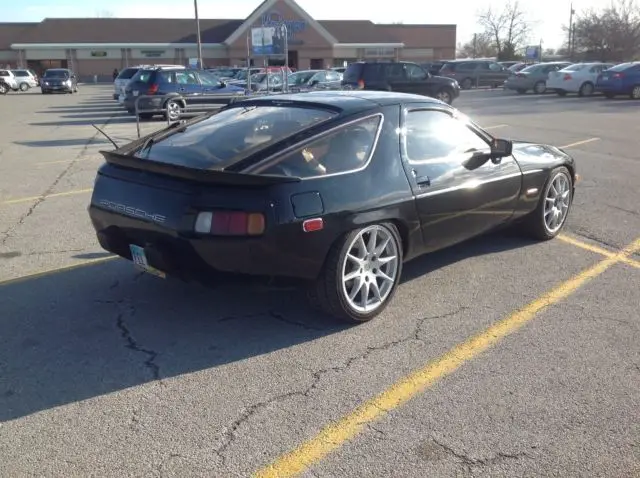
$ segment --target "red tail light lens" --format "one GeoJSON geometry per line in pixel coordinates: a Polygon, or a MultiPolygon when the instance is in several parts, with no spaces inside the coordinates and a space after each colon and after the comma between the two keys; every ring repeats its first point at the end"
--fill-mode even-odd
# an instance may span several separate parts
{"type": "Polygon", "coordinates": [[[612,77],[615,79],[622,79],[624,76],[624,74],[622,73],[615,73],[612,77]]]}
{"type": "Polygon", "coordinates": [[[572,76],[569,74],[565,74],[563,78],[564,81],[567,81],[572,79],[572,76]]]}
{"type": "Polygon", "coordinates": [[[152,95],[156,94],[159,88],[159,84],[155,83],[149,86],[147,93],[148,95],[152,95]]]}
{"type": "Polygon", "coordinates": [[[263,234],[265,229],[265,218],[263,214],[250,212],[238,211],[219,210],[215,211],[200,212],[196,219],[194,230],[199,233],[223,236],[255,236],[263,234]]]}
{"type": "Polygon", "coordinates": [[[358,88],[363,89],[364,89],[365,85],[365,83],[363,79],[360,79],[358,82],[358,88]]]}

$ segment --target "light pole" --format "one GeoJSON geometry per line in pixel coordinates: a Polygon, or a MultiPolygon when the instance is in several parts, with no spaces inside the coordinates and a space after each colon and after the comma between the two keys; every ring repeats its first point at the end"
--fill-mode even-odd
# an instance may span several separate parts
{"type": "Polygon", "coordinates": [[[198,7],[197,0],[194,0],[195,19],[196,23],[197,40],[198,58],[198,65],[199,69],[203,69],[202,50],[201,36],[199,18],[198,11],[198,7]]]}
{"type": "Polygon", "coordinates": [[[576,13],[571,2],[570,7],[570,13],[569,30],[568,47],[569,57],[570,61],[573,61],[573,15],[576,13]]]}

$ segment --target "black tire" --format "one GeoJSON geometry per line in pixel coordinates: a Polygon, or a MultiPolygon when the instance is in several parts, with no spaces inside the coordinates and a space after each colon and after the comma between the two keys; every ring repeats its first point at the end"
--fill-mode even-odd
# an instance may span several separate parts
{"type": "Polygon", "coordinates": [[[164,106],[165,110],[164,115],[165,120],[170,121],[177,121],[181,118],[184,105],[179,101],[173,100],[171,99],[166,102],[164,106]],[[175,111],[177,111],[177,116],[173,116],[175,111]]]}
{"type": "Polygon", "coordinates": [[[522,231],[532,238],[539,240],[550,240],[557,236],[562,230],[570,213],[573,202],[574,186],[573,178],[570,172],[566,167],[562,166],[552,170],[541,192],[539,202],[535,210],[526,217],[522,225],[522,231]],[[559,175],[564,175],[569,182],[569,192],[570,196],[568,209],[560,225],[557,230],[552,231],[548,228],[544,218],[544,208],[548,192],[553,182],[559,175]]]}
{"type": "Polygon", "coordinates": [[[23,92],[28,91],[30,88],[29,84],[25,82],[21,82],[19,86],[19,90],[23,92]]]}
{"type": "Polygon", "coordinates": [[[320,276],[309,288],[308,294],[311,304],[332,316],[352,324],[359,324],[369,321],[381,313],[393,299],[402,273],[403,258],[402,241],[399,233],[395,225],[386,222],[356,229],[346,234],[335,242],[328,254],[320,276]],[[374,310],[367,313],[359,312],[348,303],[345,291],[342,286],[342,268],[352,243],[362,231],[372,226],[383,228],[389,232],[397,251],[397,267],[395,281],[385,300],[374,310]]]}
{"type": "Polygon", "coordinates": [[[471,78],[465,78],[460,83],[460,87],[465,90],[471,89],[473,85],[473,82],[471,78]]]}
{"type": "Polygon", "coordinates": [[[436,94],[436,99],[438,99],[444,102],[449,105],[451,105],[453,100],[453,92],[448,88],[441,88],[436,94]]]}
{"type": "Polygon", "coordinates": [[[0,93],[1,95],[5,95],[8,93],[9,89],[4,83],[0,83],[0,93]]]}
{"type": "Polygon", "coordinates": [[[534,94],[543,94],[546,90],[546,83],[543,81],[539,81],[535,83],[533,89],[534,94]]]}
{"type": "Polygon", "coordinates": [[[580,87],[578,94],[581,97],[587,96],[591,96],[593,94],[594,90],[594,85],[590,82],[584,82],[580,87]]]}

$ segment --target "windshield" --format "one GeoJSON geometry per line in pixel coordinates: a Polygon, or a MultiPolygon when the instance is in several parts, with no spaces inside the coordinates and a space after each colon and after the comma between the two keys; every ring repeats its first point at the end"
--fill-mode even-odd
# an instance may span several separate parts
{"type": "Polygon", "coordinates": [[[288,83],[291,85],[299,85],[307,83],[315,74],[317,72],[302,72],[298,73],[294,73],[288,76],[288,83]]]}
{"type": "Polygon", "coordinates": [[[622,63],[607,69],[609,70],[606,71],[612,71],[616,72],[619,71],[623,71],[632,66],[633,66],[633,63],[622,63]]]}
{"type": "Polygon", "coordinates": [[[304,107],[263,105],[265,106],[237,106],[224,110],[190,126],[182,132],[178,132],[136,153],[136,157],[142,157],[154,161],[198,169],[205,169],[228,166],[261,149],[271,143],[276,142],[304,129],[333,117],[336,113],[331,111],[304,107]]]}
{"type": "Polygon", "coordinates": [[[583,69],[586,65],[582,64],[573,64],[563,68],[563,71],[578,71],[583,69]]]}
{"type": "Polygon", "coordinates": [[[69,76],[68,72],[63,70],[47,70],[44,75],[44,77],[49,78],[64,78],[69,76]]]}
{"type": "Polygon", "coordinates": [[[533,64],[535,65],[531,65],[521,70],[522,73],[537,72],[541,70],[541,68],[545,65],[541,64],[533,64]]]}

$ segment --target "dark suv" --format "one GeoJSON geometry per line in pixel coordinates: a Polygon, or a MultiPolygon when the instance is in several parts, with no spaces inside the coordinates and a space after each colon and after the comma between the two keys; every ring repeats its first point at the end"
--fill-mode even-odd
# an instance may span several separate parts
{"type": "Polygon", "coordinates": [[[496,61],[488,60],[453,60],[445,62],[438,74],[444,76],[457,80],[462,89],[469,89],[473,87],[488,86],[496,88],[502,85],[507,78],[511,75],[511,71],[496,61]]]}
{"type": "Polygon", "coordinates": [[[40,85],[42,94],[46,94],[58,91],[60,92],[71,93],[78,92],[77,78],[75,74],[72,70],[64,68],[52,68],[45,71],[40,81],[40,85]]]}
{"type": "Polygon", "coordinates": [[[159,114],[171,121],[175,121],[185,114],[185,108],[193,112],[206,105],[224,104],[233,95],[246,95],[245,88],[227,84],[214,75],[204,70],[155,67],[156,68],[141,68],[126,85],[125,90],[124,106],[129,113],[135,113],[138,100],[138,111],[145,111],[139,114],[140,118],[147,119],[159,114]]]}
{"type": "Polygon", "coordinates": [[[460,88],[456,80],[439,76],[433,76],[419,65],[411,62],[356,62],[348,65],[343,77],[342,86],[347,89],[352,88],[371,90],[382,90],[425,95],[438,99],[448,104],[452,104],[453,100],[459,96],[460,88]]]}

